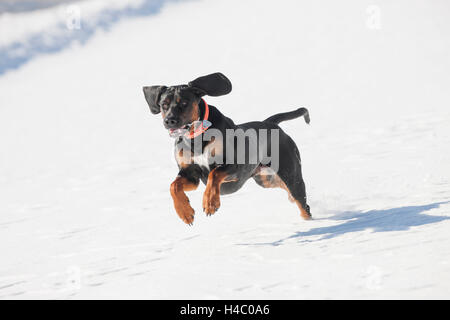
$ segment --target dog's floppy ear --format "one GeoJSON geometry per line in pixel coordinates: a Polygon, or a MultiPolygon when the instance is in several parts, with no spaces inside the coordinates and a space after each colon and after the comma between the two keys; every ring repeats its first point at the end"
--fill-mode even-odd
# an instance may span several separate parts
{"type": "Polygon", "coordinates": [[[149,86],[147,87],[143,87],[143,91],[145,96],[145,98],[149,106],[150,110],[153,114],[157,114],[161,112],[160,108],[159,101],[161,94],[168,88],[165,86],[149,86]]]}
{"type": "Polygon", "coordinates": [[[221,96],[230,93],[232,89],[232,85],[229,79],[223,74],[218,72],[219,73],[215,73],[200,77],[188,83],[188,85],[198,92],[195,92],[201,96],[205,95],[214,96],[221,96]]]}

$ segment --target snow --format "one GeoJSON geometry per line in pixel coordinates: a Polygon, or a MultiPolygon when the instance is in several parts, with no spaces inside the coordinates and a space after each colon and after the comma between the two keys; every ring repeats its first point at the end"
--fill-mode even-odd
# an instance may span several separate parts
{"type": "MultiPolygon", "coordinates": [[[[121,19],[138,16],[147,16],[158,12],[167,0],[86,0],[80,1],[62,2],[58,5],[36,11],[20,13],[8,13],[0,14],[0,75],[8,70],[17,68],[40,54],[56,52],[75,42],[81,44],[86,43],[98,29],[107,30],[121,19]]],[[[44,5],[49,3],[41,3],[44,5]]]]}
{"type": "MultiPolygon", "coordinates": [[[[65,41],[50,52],[25,51],[27,59],[0,75],[0,232],[0,299],[158,298],[261,298],[266,299],[359,298],[449,298],[450,289],[450,108],[450,65],[449,4],[445,1],[284,1],[276,4],[270,1],[206,0],[166,3],[158,14],[134,15],[94,30],[85,42],[65,41]],[[305,222],[282,189],[262,189],[251,180],[238,193],[222,197],[222,206],[213,217],[206,217],[201,210],[203,186],[188,195],[196,212],[194,227],[185,226],[174,211],[168,187],[178,173],[170,140],[159,116],[151,116],[141,91],[143,85],[183,83],[214,71],[221,71],[233,81],[233,92],[228,96],[206,99],[237,123],[265,118],[277,112],[305,106],[311,111],[311,123],[308,127],[301,118],[281,125],[299,146],[309,201],[314,220],[305,222]],[[379,29],[366,24],[374,2],[381,15],[379,29]]],[[[53,18],[45,13],[55,8],[16,14],[47,21],[17,36],[26,44],[32,34],[41,32],[58,42],[53,18]]],[[[6,29],[0,16],[1,33],[13,36],[16,28],[6,29]]],[[[8,54],[9,46],[0,46],[0,57],[8,54]]]]}

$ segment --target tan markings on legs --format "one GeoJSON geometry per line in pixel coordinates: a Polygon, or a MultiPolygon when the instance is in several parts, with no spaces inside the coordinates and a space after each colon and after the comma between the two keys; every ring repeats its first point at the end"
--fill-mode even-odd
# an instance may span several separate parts
{"type": "Polygon", "coordinates": [[[301,214],[301,217],[305,220],[311,220],[312,218],[310,214],[308,214],[308,213],[302,205],[298,200],[295,200],[295,202],[300,210],[301,214]]]}
{"type": "Polygon", "coordinates": [[[306,220],[310,220],[312,218],[311,217],[307,212],[300,202],[293,197],[289,189],[286,185],[281,179],[277,174],[275,179],[277,182],[279,187],[287,191],[288,195],[290,201],[295,203],[298,207],[300,211],[301,217],[306,220]]]}
{"type": "Polygon", "coordinates": [[[208,178],[207,185],[204,193],[203,200],[203,208],[204,212],[208,215],[214,214],[218,210],[220,206],[220,187],[222,183],[236,181],[236,179],[229,179],[228,174],[222,171],[218,171],[216,167],[209,173],[208,178]]]}
{"type": "Polygon", "coordinates": [[[170,189],[171,195],[173,199],[175,209],[180,218],[187,224],[192,224],[194,220],[194,209],[190,206],[188,197],[186,196],[185,191],[190,191],[195,190],[199,185],[195,183],[190,181],[184,177],[178,176],[171,185],[170,189]]]}
{"type": "Polygon", "coordinates": [[[306,220],[310,220],[312,218],[311,217],[299,201],[294,198],[291,193],[288,187],[287,186],[276,173],[273,172],[273,174],[267,173],[263,173],[261,169],[256,176],[260,179],[261,183],[264,188],[281,188],[285,190],[288,194],[289,200],[297,205],[300,211],[301,217],[306,220]]]}
{"type": "Polygon", "coordinates": [[[290,191],[286,185],[277,174],[277,177],[280,182],[280,187],[287,191],[288,195],[290,201],[295,203],[298,207],[300,211],[301,217],[306,220],[310,220],[311,218],[311,217],[305,209],[300,202],[293,197],[290,191]]]}

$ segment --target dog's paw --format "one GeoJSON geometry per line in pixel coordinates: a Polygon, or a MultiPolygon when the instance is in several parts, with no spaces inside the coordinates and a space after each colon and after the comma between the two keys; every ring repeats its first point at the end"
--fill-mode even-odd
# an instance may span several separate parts
{"type": "Polygon", "coordinates": [[[307,204],[305,207],[305,208],[301,205],[299,203],[299,205],[301,216],[304,220],[312,220],[312,216],[310,212],[310,208],[307,204]]]}
{"type": "Polygon", "coordinates": [[[209,192],[205,192],[203,199],[203,211],[209,216],[215,213],[220,207],[220,196],[217,194],[213,194],[209,192]]]}
{"type": "Polygon", "coordinates": [[[190,203],[185,203],[184,205],[180,206],[178,206],[175,208],[178,215],[186,224],[191,225],[193,224],[195,211],[194,210],[189,204],[190,203]]]}
{"type": "Polygon", "coordinates": [[[305,220],[312,220],[313,219],[311,215],[303,214],[302,212],[301,217],[305,220]]]}

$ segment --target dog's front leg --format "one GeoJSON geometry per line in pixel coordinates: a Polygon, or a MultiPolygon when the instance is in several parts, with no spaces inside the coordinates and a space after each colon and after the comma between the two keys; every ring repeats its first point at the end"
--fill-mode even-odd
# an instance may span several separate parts
{"type": "Polygon", "coordinates": [[[197,189],[199,183],[199,179],[189,179],[186,177],[179,175],[177,177],[171,185],[170,189],[171,195],[173,199],[175,209],[180,218],[187,224],[192,225],[194,219],[194,215],[195,211],[190,205],[189,200],[184,191],[191,191],[197,189]]]}
{"type": "Polygon", "coordinates": [[[233,170],[226,166],[220,166],[215,168],[209,173],[208,178],[207,185],[204,193],[203,200],[203,208],[204,212],[208,215],[212,215],[219,209],[220,205],[220,187],[223,183],[227,182],[236,181],[236,179],[233,179],[233,170]]]}

